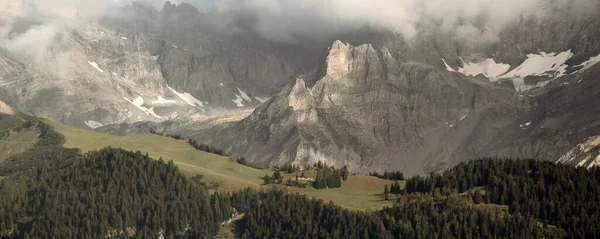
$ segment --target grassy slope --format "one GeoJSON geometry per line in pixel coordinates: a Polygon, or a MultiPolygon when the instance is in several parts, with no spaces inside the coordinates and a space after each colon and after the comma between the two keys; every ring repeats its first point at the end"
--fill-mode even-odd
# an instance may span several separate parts
{"type": "MultiPolygon", "coordinates": [[[[342,182],[342,187],[338,188],[324,189],[315,189],[311,187],[301,188],[282,186],[278,185],[277,187],[285,188],[287,191],[301,193],[311,197],[322,199],[325,201],[332,201],[349,209],[373,211],[382,209],[385,206],[392,207],[392,200],[387,201],[383,200],[383,191],[385,184],[389,187],[392,181],[379,179],[375,177],[362,175],[354,175],[349,177],[347,181],[342,182]]],[[[404,183],[402,182],[400,187],[404,187],[404,183]]]]}
{"type": "Polygon", "coordinates": [[[36,142],[37,136],[39,135],[39,131],[35,130],[23,130],[23,131],[16,133],[11,134],[8,138],[4,139],[0,139],[0,163],[4,162],[8,157],[22,153],[33,146],[36,142]]]}
{"type": "Polygon", "coordinates": [[[0,132],[3,132],[16,127],[21,126],[24,122],[23,120],[19,118],[12,115],[11,115],[0,113],[0,132]]]}
{"type": "MultiPolygon", "coordinates": [[[[72,148],[79,148],[84,152],[102,148],[107,146],[118,147],[129,150],[137,150],[148,153],[151,157],[157,159],[161,157],[166,160],[173,160],[184,174],[191,176],[202,174],[205,180],[217,182],[220,184],[219,190],[232,191],[249,187],[260,188],[263,181],[262,177],[267,174],[272,175],[273,171],[256,169],[239,164],[229,158],[197,150],[188,145],[186,141],[150,134],[145,134],[125,136],[115,136],[67,126],[48,118],[47,122],[67,138],[65,147],[72,148]]],[[[391,181],[379,179],[374,177],[357,175],[349,178],[341,188],[316,190],[312,188],[295,188],[278,185],[274,186],[270,185],[265,187],[280,187],[292,192],[296,192],[327,201],[331,201],[346,208],[360,210],[377,210],[385,206],[392,206],[392,201],[383,201],[381,194],[385,184],[391,185],[391,181]]]]}
{"type": "Polygon", "coordinates": [[[260,177],[266,173],[266,170],[260,170],[243,166],[235,162],[229,158],[197,150],[188,145],[186,141],[173,139],[152,134],[145,134],[125,136],[115,136],[77,128],[70,127],[59,123],[53,120],[47,120],[57,131],[65,136],[66,140],[65,148],[78,148],[85,152],[102,148],[107,146],[118,147],[129,150],[148,152],[149,156],[156,159],[162,158],[166,160],[173,160],[179,167],[180,171],[189,176],[200,174],[204,175],[204,180],[218,182],[220,185],[220,189],[228,191],[251,187],[258,188],[262,181],[260,177]]]}
{"type": "MultiPolygon", "coordinates": [[[[40,133],[36,130],[23,130],[19,132],[14,132],[10,134],[7,138],[0,138],[0,163],[4,162],[7,158],[13,155],[22,153],[23,152],[35,144],[37,136],[40,133]]],[[[21,126],[24,122],[23,120],[17,117],[10,115],[4,114],[0,114],[0,132],[4,132],[16,127],[21,126]]]]}

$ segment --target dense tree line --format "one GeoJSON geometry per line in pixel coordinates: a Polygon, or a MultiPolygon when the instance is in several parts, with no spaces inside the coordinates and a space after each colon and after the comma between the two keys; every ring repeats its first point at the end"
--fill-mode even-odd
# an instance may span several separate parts
{"type": "MultiPolygon", "coordinates": [[[[191,146],[198,150],[223,156],[229,156],[225,151],[219,148],[202,143],[192,139],[187,139],[187,141],[191,146]]],[[[163,136],[169,137],[178,140],[185,140],[186,138],[183,136],[179,134],[165,134],[159,133],[151,129],[150,133],[158,135],[163,136]]],[[[246,162],[244,157],[243,162],[246,162]]],[[[239,162],[238,159],[237,162],[239,162]]]]}
{"type": "Polygon", "coordinates": [[[376,172],[369,172],[369,176],[372,176],[377,177],[383,179],[391,180],[396,181],[400,181],[405,180],[404,174],[403,173],[399,171],[389,172],[385,171],[383,174],[376,172]]]}
{"type": "Polygon", "coordinates": [[[107,235],[146,238],[156,237],[160,234],[168,236],[180,236],[198,238],[207,238],[216,234],[222,221],[228,218],[232,211],[227,200],[221,200],[217,194],[211,195],[203,185],[194,183],[182,175],[172,162],[156,161],[141,153],[108,148],[98,151],[91,152],[62,168],[49,170],[40,168],[24,194],[11,196],[11,200],[0,200],[0,213],[3,217],[0,224],[0,229],[6,237],[19,238],[99,238],[107,235]]]}
{"type": "Polygon", "coordinates": [[[334,167],[323,167],[325,168],[320,169],[322,168],[317,169],[317,174],[314,182],[313,183],[313,187],[317,189],[332,188],[342,187],[342,177],[341,170],[333,168],[334,167]]]}
{"type": "MultiPolygon", "coordinates": [[[[588,170],[534,160],[512,160],[484,159],[460,164],[444,173],[408,178],[406,186],[406,196],[397,181],[388,187],[388,193],[399,195],[393,207],[376,212],[349,211],[334,204],[279,190],[257,191],[248,189],[226,194],[211,193],[200,176],[189,178],[184,177],[172,162],[151,159],[145,154],[110,148],[83,154],[76,150],[63,148],[64,138],[42,122],[31,121],[29,127],[38,127],[41,133],[34,149],[13,157],[0,165],[0,237],[13,238],[84,238],[121,237],[151,238],[163,235],[167,238],[212,238],[217,232],[222,222],[227,220],[236,211],[244,215],[235,228],[237,236],[243,238],[599,238],[600,170],[596,168],[588,170]],[[502,205],[510,206],[507,211],[502,205]]],[[[314,165],[321,174],[317,176],[325,186],[341,184],[342,170],[322,165],[314,165]]]]}
{"type": "Polygon", "coordinates": [[[300,167],[298,165],[294,165],[290,163],[286,163],[280,166],[276,167],[276,169],[280,170],[289,174],[289,173],[293,173],[296,172],[300,170],[300,167]]]}
{"type": "Polygon", "coordinates": [[[219,148],[215,147],[196,141],[197,140],[188,139],[188,143],[192,146],[198,150],[223,156],[228,156],[226,152],[223,150],[219,148]]]}
{"type": "Polygon", "coordinates": [[[406,186],[407,192],[431,192],[443,190],[454,190],[458,192],[464,192],[475,187],[484,187],[485,196],[476,191],[471,197],[479,202],[509,205],[511,213],[518,213],[526,217],[535,217],[542,223],[552,225],[565,229],[569,237],[584,238],[600,237],[600,204],[600,168],[595,167],[590,169],[580,168],[550,162],[534,160],[481,159],[460,164],[442,174],[432,174],[427,177],[414,177],[408,180],[406,186]]]}
{"type": "Polygon", "coordinates": [[[534,218],[517,214],[512,215],[504,212],[500,209],[492,207],[475,207],[462,197],[452,193],[452,195],[434,197],[430,195],[412,195],[400,198],[394,207],[386,209],[378,213],[384,225],[390,232],[393,238],[561,238],[565,236],[564,230],[555,228],[541,227],[534,218]]]}
{"type": "Polygon", "coordinates": [[[229,198],[210,193],[206,185],[194,179],[190,180],[183,176],[172,162],[151,159],[142,153],[110,148],[95,151],[82,155],[79,150],[63,148],[64,137],[39,119],[23,123],[23,128],[37,128],[40,132],[35,146],[22,154],[11,157],[0,165],[0,221],[0,238],[102,238],[108,236],[117,237],[155,238],[161,235],[172,237],[208,238],[214,236],[220,227],[220,223],[230,217],[233,210],[229,205],[229,198]]]}
{"type": "Polygon", "coordinates": [[[464,198],[456,196],[435,198],[418,195],[413,195],[399,202],[397,206],[374,213],[369,212],[349,211],[333,204],[318,200],[310,199],[304,195],[292,194],[277,190],[257,192],[248,190],[232,194],[231,204],[245,213],[245,216],[238,225],[238,236],[242,238],[543,238],[559,238],[564,236],[563,230],[540,227],[534,218],[525,217],[520,215],[511,216],[502,214],[495,210],[472,208],[464,198]]]}
{"type": "Polygon", "coordinates": [[[385,185],[384,188],[383,192],[384,198],[385,200],[389,200],[389,194],[402,195],[403,195],[406,193],[404,189],[400,186],[399,182],[395,181],[397,182],[392,183],[388,189],[388,185],[385,185]]]}
{"type": "Polygon", "coordinates": [[[283,182],[283,176],[279,170],[275,170],[272,176],[266,175],[263,178],[263,184],[268,185],[266,184],[271,184],[273,183],[278,184],[283,182]]]}

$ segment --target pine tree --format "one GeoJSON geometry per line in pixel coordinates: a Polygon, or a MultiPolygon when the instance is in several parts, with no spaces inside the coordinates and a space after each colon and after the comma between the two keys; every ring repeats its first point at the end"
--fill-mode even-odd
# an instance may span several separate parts
{"type": "Polygon", "coordinates": [[[271,177],[269,175],[265,175],[263,179],[264,181],[264,183],[265,185],[273,183],[272,182],[271,177]]]}
{"type": "Polygon", "coordinates": [[[344,181],[348,179],[349,174],[349,170],[348,170],[347,166],[343,166],[345,167],[342,167],[341,172],[341,176],[344,181]]]}
{"type": "Polygon", "coordinates": [[[385,185],[383,195],[384,193],[384,198],[385,200],[389,200],[389,190],[387,185],[385,185]]]}

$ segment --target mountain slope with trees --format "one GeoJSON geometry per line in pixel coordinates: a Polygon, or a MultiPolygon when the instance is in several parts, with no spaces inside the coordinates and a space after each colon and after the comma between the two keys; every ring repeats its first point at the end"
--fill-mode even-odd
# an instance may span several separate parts
{"type": "Polygon", "coordinates": [[[537,160],[505,159],[482,159],[460,164],[443,173],[408,178],[404,188],[393,182],[389,191],[393,194],[394,206],[371,212],[349,210],[329,202],[280,190],[256,190],[249,188],[232,192],[212,192],[201,175],[183,175],[172,161],[154,160],[144,153],[112,148],[107,148],[82,154],[80,150],[63,148],[65,138],[42,121],[25,121],[21,127],[38,129],[40,134],[32,149],[11,157],[0,165],[0,238],[99,238],[103,237],[136,238],[160,237],[171,238],[212,238],[229,219],[235,218],[235,235],[239,238],[570,238],[600,238],[598,226],[600,216],[600,168],[585,169],[537,160]]]}

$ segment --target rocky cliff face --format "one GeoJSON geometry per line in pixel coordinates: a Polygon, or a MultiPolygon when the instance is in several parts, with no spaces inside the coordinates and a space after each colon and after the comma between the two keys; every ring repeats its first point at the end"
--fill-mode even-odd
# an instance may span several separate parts
{"type": "Polygon", "coordinates": [[[175,5],[167,2],[161,11],[144,10],[144,5],[136,4],[124,9],[122,15],[137,16],[133,18],[106,18],[104,24],[126,30],[135,29],[147,37],[150,54],[156,58],[162,74],[168,85],[178,92],[187,92],[210,107],[223,108],[233,108],[254,107],[263,102],[283,86],[291,82],[298,73],[299,69],[294,65],[275,48],[276,44],[265,40],[253,34],[239,30],[226,31],[206,22],[214,22],[213,16],[199,12],[195,7],[189,4],[175,5]]]}
{"type": "Polygon", "coordinates": [[[184,118],[189,121],[221,114],[230,110],[253,108],[265,101],[281,87],[290,82],[296,74],[297,69],[291,66],[269,42],[247,33],[226,34],[210,25],[202,25],[202,19],[210,17],[201,14],[190,4],[173,5],[167,2],[162,12],[146,5],[136,3],[99,19],[76,14],[69,20],[73,24],[64,24],[61,19],[43,16],[29,16],[18,6],[0,22],[0,42],[0,99],[22,111],[35,115],[53,118],[71,125],[95,128],[110,124],[132,123],[142,121],[158,122],[176,118],[184,118]]]}
{"type": "Polygon", "coordinates": [[[356,171],[398,169],[410,174],[441,170],[467,159],[486,156],[519,157],[538,158],[588,166],[595,165],[596,152],[588,141],[600,133],[598,123],[600,112],[591,102],[598,97],[599,82],[597,77],[600,65],[589,64],[585,69],[558,78],[544,88],[530,91],[525,95],[514,90],[511,84],[493,83],[485,77],[474,78],[422,63],[398,61],[386,48],[375,50],[371,45],[351,46],[336,40],[323,63],[304,78],[299,78],[240,122],[214,127],[191,136],[223,148],[237,156],[245,156],[258,165],[276,165],[289,162],[303,165],[321,161],[337,166],[346,165],[356,171]],[[580,143],[586,145],[585,150],[569,149],[580,143]]]}
{"type": "Polygon", "coordinates": [[[516,131],[522,131],[512,133],[512,141],[502,145],[498,145],[495,151],[497,155],[513,157],[517,156],[543,159],[583,166],[591,165],[590,157],[597,155],[596,142],[595,138],[600,134],[600,109],[594,102],[600,95],[600,64],[595,64],[585,71],[567,76],[563,78],[553,86],[549,86],[550,90],[546,91],[534,97],[537,106],[534,114],[527,118],[521,118],[519,129],[512,127],[516,131]]]}
{"type": "Polygon", "coordinates": [[[520,96],[509,87],[469,78],[424,64],[411,62],[407,63],[397,61],[386,48],[376,50],[370,45],[353,46],[337,41],[331,46],[321,75],[314,75],[318,78],[313,85],[307,83],[315,80],[299,78],[241,122],[232,124],[224,128],[199,133],[196,137],[224,148],[236,154],[248,157],[252,162],[263,165],[291,162],[299,164],[310,164],[320,160],[332,165],[347,165],[355,171],[382,170],[393,168],[415,174],[423,171],[426,163],[453,162],[459,159],[473,157],[485,150],[481,147],[460,151],[461,147],[475,143],[485,146],[495,141],[493,134],[507,125],[514,124],[519,116],[530,113],[532,106],[529,98],[520,96]]]}
{"type": "MultiPolygon", "coordinates": [[[[45,55],[41,58],[34,54],[22,54],[26,49],[8,44],[0,48],[0,79],[2,100],[22,111],[32,114],[54,118],[75,125],[85,127],[84,121],[101,123],[130,122],[141,120],[155,120],[159,119],[148,112],[140,111],[137,106],[129,102],[139,97],[153,99],[164,94],[164,84],[158,67],[150,55],[144,52],[145,45],[143,36],[135,35],[122,35],[91,22],[82,26],[77,26],[65,31],[57,32],[50,40],[49,47],[56,50],[53,54],[45,55]]],[[[37,33],[43,38],[44,28],[52,28],[52,25],[38,24],[25,25],[22,34],[14,36],[17,42],[18,38],[23,36],[35,38],[37,33]]],[[[147,108],[153,107],[146,103],[147,108]]]]}
{"type": "Polygon", "coordinates": [[[96,21],[87,20],[58,30],[44,19],[28,18],[9,8],[0,22],[4,44],[0,45],[0,99],[22,111],[57,119],[69,124],[119,134],[127,134],[154,131],[182,134],[225,149],[235,156],[244,156],[259,165],[275,165],[287,162],[307,165],[321,160],[335,166],[348,165],[353,171],[386,170],[401,170],[408,174],[440,170],[467,159],[483,156],[532,157],[569,163],[582,166],[595,165],[595,136],[600,134],[597,124],[598,109],[592,103],[597,96],[600,55],[600,15],[580,16],[559,9],[543,18],[525,16],[498,33],[483,21],[476,25],[498,37],[490,42],[434,28],[420,31],[415,39],[406,39],[395,33],[367,27],[356,27],[325,39],[291,43],[272,42],[238,24],[214,24],[218,16],[200,12],[190,4],[165,4],[161,11],[137,2],[96,21]],[[45,49],[49,55],[29,51],[15,40],[49,30],[56,32],[45,49]]]}

